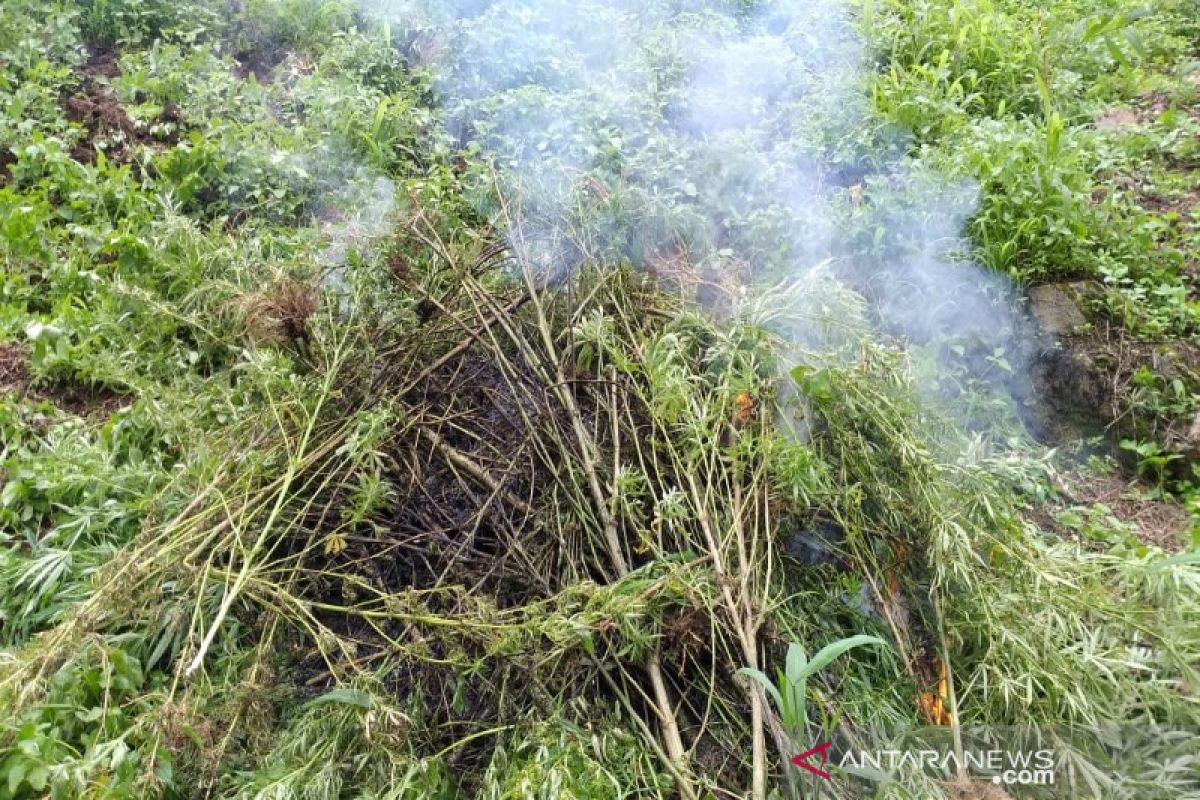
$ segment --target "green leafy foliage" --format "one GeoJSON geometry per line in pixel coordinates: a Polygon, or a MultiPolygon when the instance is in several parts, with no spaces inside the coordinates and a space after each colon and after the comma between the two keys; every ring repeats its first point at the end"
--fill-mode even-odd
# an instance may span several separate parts
{"type": "Polygon", "coordinates": [[[783,723],[796,743],[803,741],[807,735],[809,722],[807,689],[808,679],[853,648],[869,645],[887,646],[886,642],[878,637],[861,634],[831,642],[816,653],[810,661],[801,643],[793,642],[789,644],[785,667],[777,670],[777,679],[774,683],[761,670],[742,668],[739,672],[752,679],[764,688],[778,707],[783,723]]]}

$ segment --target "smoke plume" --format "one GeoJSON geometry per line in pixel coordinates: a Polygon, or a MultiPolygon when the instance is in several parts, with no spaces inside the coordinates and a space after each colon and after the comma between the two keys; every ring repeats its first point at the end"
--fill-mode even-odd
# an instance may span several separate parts
{"type": "Polygon", "coordinates": [[[972,187],[943,182],[911,166],[871,113],[865,82],[872,65],[850,9],[843,0],[651,0],[373,0],[370,10],[409,32],[415,55],[434,71],[448,126],[464,147],[475,147],[496,166],[496,187],[506,206],[512,244],[540,268],[557,275],[586,260],[596,263],[632,262],[685,284],[690,276],[699,296],[736,295],[745,284],[772,285],[831,273],[866,299],[880,331],[920,345],[965,339],[978,353],[1001,353],[1016,323],[1006,281],[969,263],[961,236],[975,204],[972,187]]]}

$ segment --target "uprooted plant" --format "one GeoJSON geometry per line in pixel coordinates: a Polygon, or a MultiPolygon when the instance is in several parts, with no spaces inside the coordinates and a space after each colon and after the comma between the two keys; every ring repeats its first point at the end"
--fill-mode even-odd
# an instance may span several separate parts
{"type": "MultiPolygon", "coordinates": [[[[950,439],[929,438],[897,354],[865,343],[848,294],[839,312],[802,302],[813,283],[753,294],[724,323],[687,309],[630,269],[584,269],[566,285],[537,274],[511,250],[447,240],[418,212],[402,245],[423,251],[431,270],[410,287],[435,309],[408,331],[345,315],[357,305],[326,297],[313,317],[304,393],[270,398],[262,415],[229,434],[234,461],[179,480],[190,501],[170,520],[147,531],[98,575],[95,593],[5,671],[1,687],[16,717],[54,694],[54,675],[98,651],[80,644],[136,636],[142,665],[172,664],[173,680],[148,699],[129,736],[152,754],[140,765],[148,782],[163,762],[194,770],[201,785],[215,786],[231,747],[278,711],[255,691],[286,669],[309,700],[285,722],[295,746],[274,745],[236,790],[257,797],[270,786],[326,785],[433,794],[515,779],[495,753],[514,759],[547,712],[575,726],[629,727],[639,740],[615,739],[611,747],[630,756],[577,751],[573,733],[554,746],[584,774],[687,796],[743,791],[760,798],[774,791],[813,705],[825,725],[848,703],[865,714],[849,726],[917,719],[920,693],[935,681],[939,656],[960,674],[959,715],[994,722],[1010,719],[1020,683],[1036,680],[1043,697],[1018,706],[1047,716],[1110,717],[1094,681],[1117,670],[1113,648],[1132,624],[1168,647],[1149,651],[1163,671],[1186,674],[1197,641],[1182,628],[1195,614],[1194,594],[1166,592],[1166,584],[1187,580],[1182,569],[1147,572],[1049,552],[1018,531],[991,490],[993,466],[942,460],[950,439]],[[997,618],[1019,613],[1046,582],[1072,582],[1102,621],[1096,641],[1057,603],[1036,631],[997,618]],[[789,537],[818,519],[834,520],[845,536],[824,566],[799,570],[787,552],[789,537]],[[858,645],[883,641],[896,651],[828,672],[818,684],[806,680],[858,645]],[[1126,618],[1130,591],[1159,597],[1157,617],[1126,618]],[[814,637],[834,637],[806,666],[797,649],[814,637]],[[786,698],[758,676],[782,660],[786,698]],[[821,351],[784,333],[801,327],[820,333],[821,351]],[[782,368],[800,360],[799,395],[787,389],[782,368]],[[1070,642],[1099,647],[1094,664],[1070,642]],[[1010,639],[1001,651],[986,643],[995,635],[1010,639]],[[800,624],[821,610],[828,620],[800,624]]],[[[1159,684],[1134,689],[1144,707],[1180,714],[1171,689],[1159,684]]]]}

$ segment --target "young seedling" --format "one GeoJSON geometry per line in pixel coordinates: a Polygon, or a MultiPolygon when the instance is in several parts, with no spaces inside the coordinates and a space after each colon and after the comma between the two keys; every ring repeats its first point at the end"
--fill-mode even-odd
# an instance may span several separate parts
{"type": "Polygon", "coordinates": [[[826,645],[810,661],[802,644],[795,642],[790,643],[785,663],[785,669],[777,669],[777,684],[761,671],[753,668],[742,668],[738,672],[760,683],[778,707],[783,724],[794,743],[802,742],[808,727],[807,704],[807,680],[843,654],[856,647],[870,645],[888,646],[886,642],[878,637],[860,634],[835,641],[826,645]]]}

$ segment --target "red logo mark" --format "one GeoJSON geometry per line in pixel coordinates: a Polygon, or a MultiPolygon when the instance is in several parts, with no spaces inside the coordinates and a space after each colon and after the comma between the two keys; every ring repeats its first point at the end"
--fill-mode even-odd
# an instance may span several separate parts
{"type": "Polygon", "coordinates": [[[826,741],[793,758],[792,763],[824,779],[831,780],[831,775],[823,770],[808,763],[807,759],[816,754],[820,754],[822,767],[827,762],[828,756],[828,752],[831,746],[831,741],[826,741]]]}

